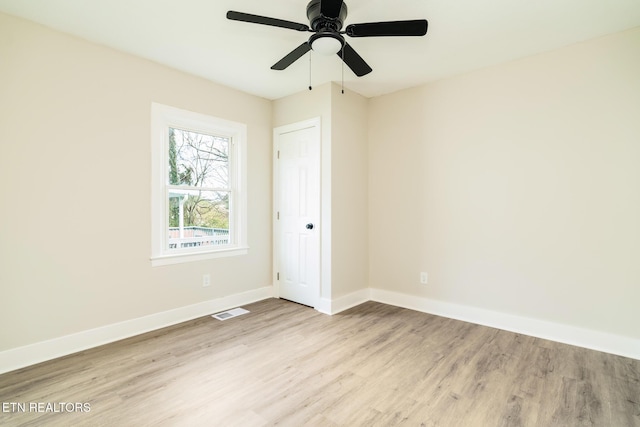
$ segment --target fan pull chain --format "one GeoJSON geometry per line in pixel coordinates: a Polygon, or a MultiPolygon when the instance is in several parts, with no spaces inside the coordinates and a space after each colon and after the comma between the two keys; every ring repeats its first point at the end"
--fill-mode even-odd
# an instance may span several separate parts
{"type": "Polygon", "coordinates": [[[343,42],[342,49],[342,53],[341,51],[342,56],[342,60],[341,73],[342,71],[341,82],[342,86],[341,89],[341,93],[344,94],[344,44],[343,42]]]}
{"type": "Polygon", "coordinates": [[[309,86],[308,88],[311,92],[312,88],[311,82],[312,80],[311,74],[312,70],[311,61],[312,54],[313,53],[309,52],[309,86]]]}

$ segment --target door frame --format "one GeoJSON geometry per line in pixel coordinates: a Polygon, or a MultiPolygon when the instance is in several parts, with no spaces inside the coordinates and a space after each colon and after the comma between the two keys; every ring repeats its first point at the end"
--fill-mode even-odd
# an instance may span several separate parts
{"type": "MultiPolygon", "coordinates": [[[[272,275],[273,297],[280,298],[279,274],[280,260],[279,256],[280,240],[280,227],[278,219],[278,213],[280,209],[279,172],[278,151],[279,153],[279,136],[283,134],[305,129],[310,128],[314,128],[319,150],[319,182],[320,186],[319,203],[319,221],[322,229],[322,211],[323,213],[322,196],[323,192],[322,167],[323,147],[321,135],[321,117],[317,117],[310,119],[273,128],[273,155],[272,159],[273,171],[273,210],[272,217],[273,245],[272,249],[273,253],[272,275]]],[[[318,309],[321,304],[322,290],[322,270],[323,265],[322,261],[323,233],[320,233],[319,244],[319,269],[318,286],[314,308],[318,309]]]]}

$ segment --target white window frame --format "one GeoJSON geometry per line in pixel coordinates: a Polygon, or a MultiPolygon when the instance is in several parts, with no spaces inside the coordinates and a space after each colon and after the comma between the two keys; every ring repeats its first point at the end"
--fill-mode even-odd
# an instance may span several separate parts
{"type": "Polygon", "coordinates": [[[246,124],[235,122],[152,102],[151,113],[151,149],[152,153],[151,172],[152,176],[151,209],[151,258],[152,266],[159,266],[231,256],[244,255],[248,253],[247,236],[246,145],[246,124]],[[213,248],[209,246],[175,250],[168,250],[168,185],[169,127],[230,138],[231,143],[229,157],[229,174],[231,191],[230,200],[230,244],[213,248]]]}

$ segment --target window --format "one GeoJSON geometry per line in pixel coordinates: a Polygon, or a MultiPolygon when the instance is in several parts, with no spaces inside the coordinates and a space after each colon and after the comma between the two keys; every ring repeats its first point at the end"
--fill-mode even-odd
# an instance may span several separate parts
{"type": "Polygon", "coordinates": [[[152,265],[163,265],[226,256],[246,254],[246,125],[159,104],[152,103],[152,265]]]}

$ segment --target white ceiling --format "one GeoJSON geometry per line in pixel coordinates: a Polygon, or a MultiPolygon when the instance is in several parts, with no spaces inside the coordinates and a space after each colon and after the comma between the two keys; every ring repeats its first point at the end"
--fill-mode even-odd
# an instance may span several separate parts
{"type": "MultiPolygon", "coordinates": [[[[269,67],[308,38],[310,33],[227,20],[225,16],[228,9],[308,24],[306,17],[306,0],[118,0],[98,1],[76,0],[0,0],[0,11],[25,18],[65,32],[179,69],[195,75],[269,99],[275,99],[307,89],[310,77],[313,86],[332,81],[340,82],[342,74],[341,62],[337,56],[325,57],[311,52],[311,69],[308,54],[284,71],[273,71],[269,67]]],[[[388,38],[346,38],[374,70],[368,75],[359,79],[345,66],[344,71],[344,86],[368,97],[379,95],[480,68],[539,53],[604,35],[640,26],[640,0],[346,0],[349,12],[344,24],[425,18],[430,22],[426,37],[388,38]]]]}

